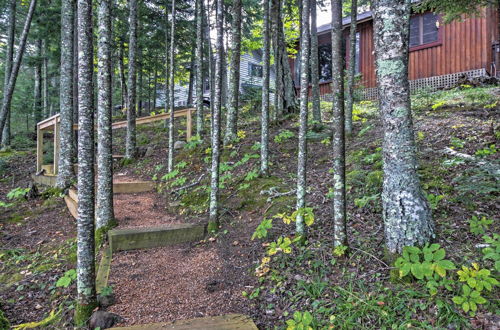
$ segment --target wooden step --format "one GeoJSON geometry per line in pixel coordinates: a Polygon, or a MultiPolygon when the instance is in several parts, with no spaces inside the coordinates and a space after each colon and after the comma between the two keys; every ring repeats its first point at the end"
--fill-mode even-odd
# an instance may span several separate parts
{"type": "Polygon", "coordinates": [[[205,224],[172,224],[161,226],[140,228],[120,229],[109,230],[108,235],[112,252],[124,250],[128,250],[161,247],[181,243],[196,241],[203,239],[205,232],[205,224]]]}
{"type": "Polygon", "coordinates": [[[163,330],[167,329],[186,330],[236,330],[234,329],[243,330],[257,330],[258,328],[250,317],[242,314],[230,314],[221,316],[197,318],[193,319],[176,321],[167,323],[158,323],[111,328],[111,330],[163,330]]]}
{"type": "Polygon", "coordinates": [[[103,249],[102,256],[99,266],[96,278],[96,290],[98,294],[101,293],[102,289],[106,287],[107,286],[110,270],[112,258],[111,247],[110,249],[109,245],[103,249]]]}
{"type": "Polygon", "coordinates": [[[78,216],[78,206],[77,201],[73,200],[69,195],[65,195],[64,198],[65,202],[70,213],[76,220],[78,216]]]}
{"type": "Polygon", "coordinates": [[[40,175],[32,174],[32,178],[34,182],[40,184],[50,186],[55,186],[56,184],[57,176],[51,175],[40,175]]]}
{"type": "Polygon", "coordinates": [[[138,193],[151,191],[155,189],[155,185],[154,182],[150,181],[137,181],[133,182],[117,182],[113,183],[113,193],[117,194],[128,193],[138,193]]]}

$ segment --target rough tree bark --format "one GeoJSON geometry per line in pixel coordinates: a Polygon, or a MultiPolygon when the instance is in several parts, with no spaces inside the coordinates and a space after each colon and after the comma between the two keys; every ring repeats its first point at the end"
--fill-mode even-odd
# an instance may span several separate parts
{"type": "Polygon", "coordinates": [[[129,55],[128,88],[127,111],[127,123],[126,146],[126,150],[125,157],[128,159],[133,159],[136,155],[136,68],[137,40],[137,28],[138,24],[137,5],[137,0],[129,0],[129,55]]]}
{"type": "Polygon", "coordinates": [[[345,131],[347,136],[352,136],[352,113],[353,107],[355,74],[356,54],[356,39],[357,17],[357,0],[351,0],[351,22],[350,27],[349,50],[349,59],[347,91],[347,96],[345,114],[345,131]]]}
{"type": "Polygon", "coordinates": [[[320,100],[319,79],[319,67],[318,60],[319,62],[318,47],[317,22],[316,15],[316,0],[310,0],[311,22],[311,40],[310,61],[312,96],[312,110],[313,120],[319,123],[322,121],[321,116],[320,100]]]}
{"type": "Polygon", "coordinates": [[[281,16],[279,20],[278,37],[279,49],[281,49],[280,57],[281,63],[280,65],[283,71],[282,75],[283,95],[283,111],[287,113],[291,113],[296,112],[297,108],[298,108],[296,95],[295,88],[290,67],[285,36],[283,23],[281,16]]]}
{"type": "Polygon", "coordinates": [[[263,0],[263,25],[264,23],[263,32],[263,68],[262,91],[261,127],[261,159],[260,174],[264,176],[268,175],[269,149],[269,110],[270,64],[270,21],[269,8],[270,10],[269,0],[263,0]]]}
{"type": "Polygon", "coordinates": [[[171,23],[170,40],[169,69],[170,67],[169,75],[170,85],[169,83],[170,112],[168,128],[169,135],[168,156],[168,162],[167,167],[169,172],[173,171],[174,159],[174,142],[175,137],[174,130],[174,114],[175,84],[174,80],[175,64],[175,27],[176,5],[175,0],[172,0],[171,23]]]}
{"type": "Polygon", "coordinates": [[[386,241],[388,251],[392,253],[400,253],[404,246],[422,245],[428,242],[434,235],[434,228],[430,209],[423,193],[417,173],[417,163],[412,118],[410,108],[408,73],[408,43],[410,8],[410,2],[406,0],[377,0],[373,2],[374,12],[374,34],[379,102],[384,131],[383,145],[384,177],[382,199],[386,241]]]}
{"type": "Polygon", "coordinates": [[[74,171],[72,161],[74,153],[73,134],[73,106],[74,98],[73,86],[74,34],[74,0],[61,0],[61,52],[60,75],[60,144],[57,183],[57,187],[64,189],[70,185],[71,181],[74,177],[74,171]]]}
{"type": "MultiPolygon", "coordinates": [[[[307,131],[309,83],[309,70],[303,69],[308,67],[310,47],[309,18],[309,1],[307,0],[302,2],[301,20],[302,24],[301,35],[301,58],[300,60],[302,69],[301,72],[300,100],[299,128],[298,147],[297,191],[297,198],[296,209],[298,210],[303,209],[306,205],[306,194],[307,184],[306,175],[307,153],[307,141],[306,137],[307,131]]],[[[304,221],[302,215],[299,213],[296,220],[296,231],[298,235],[304,235],[305,233],[304,221]]]]}
{"type": "Polygon", "coordinates": [[[344,114],[344,66],[343,49],[342,20],[342,0],[332,0],[331,4],[332,18],[332,88],[333,102],[332,106],[333,114],[333,138],[332,142],[333,150],[333,181],[334,185],[333,200],[334,241],[334,246],[347,246],[346,221],[345,175],[345,134],[344,127],[345,123],[344,114]]]}
{"type": "Polygon", "coordinates": [[[121,97],[121,101],[122,111],[127,108],[127,101],[128,97],[127,86],[125,71],[124,58],[124,45],[123,41],[120,41],[120,47],[119,45],[120,50],[119,61],[120,77],[121,97]]]}
{"type": "Polygon", "coordinates": [[[272,120],[275,121],[281,117],[283,113],[283,97],[284,93],[283,88],[283,71],[281,59],[281,55],[284,50],[279,47],[279,43],[280,33],[278,32],[281,27],[281,0],[272,0],[271,18],[272,24],[272,30],[274,31],[272,39],[275,63],[275,80],[274,107],[274,111],[272,115],[272,120]]]}
{"type": "Polygon", "coordinates": [[[208,231],[216,231],[219,224],[218,212],[219,186],[220,145],[220,138],[221,134],[220,121],[222,102],[222,65],[223,61],[222,57],[223,53],[223,0],[216,0],[216,29],[217,33],[216,40],[215,83],[215,96],[213,100],[214,106],[212,116],[212,126],[211,144],[212,148],[211,161],[211,181],[209,217],[208,231]]]}
{"type": "Polygon", "coordinates": [[[48,62],[47,39],[43,39],[42,42],[42,84],[43,106],[43,114],[45,118],[49,117],[53,115],[50,110],[49,99],[49,89],[48,66],[48,62]]]}
{"type": "MultiPolygon", "coordinates": [[[[165,92],[164,90],[165,96],[165,113],[168,113],[170,110],[170,93],[169,89],[170,75],[169,68],[170,70],[169,59],[169,55],[170,47],[169,49],[170,40],[169,27],[168,16],[169,18],[168,6],[169,0],[166,0],[165,3],[165,92]]],[[[148,75],[148,94],[150,91],[150,78],[148,75]]],[[[168,120],[165,120],[165,127],[168,128],[168,120]]],[[[150,109],[150,104],[148,103],[148,109],[150,109]]],[[[148,101],[149,103],[149,95],[148,97],[148,101]]]]}
{"type": "Polygon", "coordinates": [[[22,60],[26,46],[27,39],[31,25],[32,20],[33,16],[36,6],[36,0],[31,0],[30,4],[21,36],[20,41],[16,55],[13,63],[8,85],[3,96],[2,108],[0,112],[0,132],[3,132],[8,115],[12,100],[12,98],[18,74],[22,60]]]}
{"type": "Polygon", "coordinates": [[[112,104],[111,65],[111,45],[112,41],[111,22],[111,0],[99,0],[98,5],[98,50],[97,54],[98,66],[98,117],[98,129],[97,136],[98,140],[97,149],[97,168],[98,172],[97,176],[96,219],[96,229],[107,227],[113,224],[114,220],[113,197],[113,169],[112,146],[112,104]]]}
{"type": "MultiPolygon", "coordinates": [[[[193,95],[194,79],[195,73],[194,69],[195,63],[195,51],[192,51],[190,62],[189,77],[188,89],[187,102],[188,107],[192,107],[193,103],[193,95]]],[[[194,49],[196,45],[195,42],[192,49],[194,49]]]]}
{"type": "Polygon", "coordinates": [[[138,61],[137,65],[138,69],[138,84],[137,89],[138,87],[137,98],[137,114],[140,118],[142,116],[143,100],[143,63],[142,65],[143,58],[142,53],[142,49],[140,46],[138,49],[138,61]]]}
{"type": "MultiPolygon", "coordinates": [[[[4,81],[4,87],[3,92],[5,96],[8,88],[9,79],[11,74],[14,51],[15,28],[16,24],[16,0],[10,0],[8,9],[7,36],[7,45],[5,62],[4,81]]],[[[6,147],[10,145],[10,107],[6,110],[8,114],[6,122],[2,133],[1,146],[6,147]]]]}
{"type": "Polygon", "coordinates": [[[79,169],[78,174],[78,193],[79,197],[78,204],[77,233],[77,306],[75,312],[75,323],[79,326],[83,325],[88,319],[96,306],[95,271],[94,223],[95,205],[94,186],[94,119],[93,96],[93,79],[92,8],[92,0],[78,0],[78,46],[79,52],[78,68],[79,74],[78,87],[79,93],[78,97],[79,109],[78,158],[79,169]]]}
{"type": "Polygon", "coordinates": [[[45,119],[43,111],[42,94],[42,59],[41,61],[42,53],[42,40],[38,39],[36,42],[36,56],[37,56],[34,69],[34,106],[33,111],[35,123],[39,122],[43,119],[45,119]]]}
{"type": "Polygon", "coordinates": [[[196,53],[195,57],[196,79],[195,77],[196,85],[196,132],[197,136],[201,138],[203,134],[204,119],[203,116],[203,85],[204,81],[203,76],[203,6],[203,0],[196,0],[196,53]]]}
{"type": "Polygon", "coordinates": [[[240,91],[239,87],[240,81],[240,70],[241,48],[241,35],[242,13],[242,0],[233,0],[233,13],[231,45],[231,57],[229,77],[229,98],[226,122],[226,130],[224,139],[224,143],[229,143],[237,138],[237,124],[238,118],[239,96],[240,91]]]}

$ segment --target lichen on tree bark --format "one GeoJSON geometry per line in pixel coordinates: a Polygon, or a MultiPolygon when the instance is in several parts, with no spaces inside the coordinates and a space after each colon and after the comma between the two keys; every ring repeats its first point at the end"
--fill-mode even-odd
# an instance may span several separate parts
{"type": "Polygon", "coordinates": [[[374,4],[374,34],[379,102],[384,131],[383,146],[384,175],[382,199],[386,241],[389,252],[394,253],[402,252],[403,246],[422,245],[430,241],[434,236],[434,228],[430,209],[421,187],[417,172],[417,163],[412,118],[410,108],[408,73],[408,43],[410,8],[410,2],[406,0],[376,0],[374,4]]]}
{"type": "Polygon", "coordinates": [[[136,154],[136,65],[137,43],[137,0],[129,0],[129,56],[128,61],[129,61],[128,84],[127,111],[127,123],[126,146],[126,152],[125,157],[129,159],[135,158],[136,154]]]}
{"type": "Polygon", "coordinates": [[[262,91],[261,127],[261,158],[260,175],[268,175],[269,159],[269,104],[270,96],[269,92],[270,82],[270,22],[269,8],[270,9],[269,0],[263,0],[263,8],[264,12],[263,19],[264,28],[263,35],[263,68],[262,91]]]}

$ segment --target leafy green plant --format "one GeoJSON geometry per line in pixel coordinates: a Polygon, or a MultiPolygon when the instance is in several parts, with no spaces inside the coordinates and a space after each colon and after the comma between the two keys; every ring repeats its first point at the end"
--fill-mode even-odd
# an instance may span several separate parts
{"type": "Polygon", "coordinates": [[[257,227],[251,238],[253,241],[256,237],[257,238],[261,239],[267,237],[268,231],[268,230],[272,228],[272,219],[263,219],[263,220],[257,227]]]}
{"type": "Polygon", "coordinates": [[[196,147],[202,143],[201,139],[199,136],[195,136],[191,138],[191,140],[184,145],[184,149],[188,150],[192,150],[196,148],[196,147]]]}
{"type": "Polygon", "coordinates": [[[493,219],[489,219],[484,216],[480,218],[476,216],[472,216],[469,220],[469,225],[470,231],[471,233],[476,235],[483,234],[488,230],[489,226],[493,223],[493,219]]]}
{"type": "Polygon", "coordinates": [[[483,236],[483,239],[488,246],[482,249],[483,256],[483,261],[487,261],[491,260],[493,262],[495,270],[499,272],[500,272],[500,235],[498,234],[493,234],[493,237],[487,235],[483,236]]]}
{"type": "Polygon", "coordinates": [[[369,195],[364,196],[360,198],[355,198],[354,201],[355,206],[359,208],[365,208],[365,207],[373,202],[375,202],[380,199],[380,195],[378,192],[377,194],[369,195]]]}
{"type": "Polygon", "coordinates": [[[30,188],[24,188],[18,187],[13,189],[7,194],[7,198],[10,200],[18,200],[26,197],[28,193],[30,190],[30,188]]]}
{"type": "Polygon", "coordinates": [[[337,246],[333,249],[333,253],[336,257],[340,257],[344,256],[348,249],[348,246],[340,245],[338,246],[337,246]]]}
{"type": "Polygon", "coordinates": [[[8,208],[14,205],[13,203],[8,203],[1,201],[0,202],[0,208],[8,208]]]}
{"type": "Polygon", "coordinates": [[[414,276],[415,278],[420,280],[426,278],[429,280],[434,279],[439,279],[439,277],[445,277],[447,270],[452,270],[456,268],[454,264],[449,260],[444,259],[446,254],[445,250],[438,244],[432,244],[430,245],[426,244],[422,249],[412,246],[404,247],[402,256],[397,259],[394,266],[399,270],[399,275],[401,278],[410,274],[414,276]]]}
{"type": "Polygon", "coordinates": [[[429,203],[429,205],[432,210],[436,210],[440,201],[444,199],[445,196],[443,195],[437,195],[430,193],[428,194],[426,194],[427,199],[429,203]]]}
{"type": "Polygon", "coordinates": [[[66,288],[70,286],[73,281],[76,280],[77,275],[75,269],[71,269],[67,271],[66,271],[64,275],[58,279],[58,280],[56,283],[56,287],[62,287],[66,288]]]}
{"type": "Polygon", "coordinates": [[[286,130],[283,130],[278,134],[274,137],[274,142],[279,143],[281,143],[285,141],[294,137],[295,135],[292,131],[288,130],[284,129],[286,130]]]}
{"type": "Polygon", "coordinates": [[[460,149],[464,147],[466,142],[460,139],[455,137],[451,137],[450,141],[453,147],[457,149],[460,149]]]}
{"type": "Polygon", "coordinates": [[[486,269],[481,269],[477,263],[472,263],[472,267],[462,266],[462,269],[457,272],[460,282],[466,282],[469,287],[480,292],[484,290],[491,291],[493,287],[498,285],[499,283],[496,279],[490,276],[491,274],[490,270],[486,269]]]}
{"type": "Polygon", "coordinates": [[[444,106],[446,103],[446,101],[440,101],[436,103],[431,106],[432,110],[435,110],[439,108],[444,106]]]}
{"type": "Polygon", "coordinates": [[[292,244],[299,240],[301,238],[300,237],[293,239],[293,240],[288,237],[279,237],[277,241],[273,242],[271,242],[267,250],[267,254],[270,256],[274,255],[279,252],[284,252],[282,253],[288,254],[292,252],[292,244]]]}
{"type": "Polygon", "coordinates": [[[168,181],[174,178],[179,174],[179,170],[178,169],[174,169],[174,170],[164,175],[161,179],[161,180],[168,181]]]}
{"type": "Polygon", "coordinates": [[[488,301],[483,297],[482,297],[480,292],[476,290],[472,290],[468,285],[464,284],[462,287],[462,294],[459,296],[455,296],[451,299],[455,304],[460,305],[464,312],[466,313],[470,312],[471,316],[474,316],[477,309],[477,305],[486,303],[488,301]]]}
{"type": "Polygon", "coordinates": [[[478,150],[475,153],[475,155],[481,157],[492,155],[497,153],[497,149],[495,144],[493,144],[488,147],[478,150]]]}
{"type": "Polygon", "coordinates": [[[258,170],[256,169],[252,169],[254,170],[249,171],[246,175],[244,179],[246,181],[251,181],[258,177],[258,170]]]}
{"type": "Polygon", "coordinates": [[[312,325],[314,320],[312,314],[307,311],[303,312],[297,311],[293,313],[293,318],[286,321],[287,326],[287,330],[311,330],[313,329],[312,325]]]}

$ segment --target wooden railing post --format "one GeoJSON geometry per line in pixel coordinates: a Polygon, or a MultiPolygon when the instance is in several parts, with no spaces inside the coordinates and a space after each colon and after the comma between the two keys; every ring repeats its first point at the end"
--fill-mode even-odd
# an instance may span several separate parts
{"type": "Polygon", "coordinates": [[[37,173],[41,171],[43,163],[43,132],[39,127],[39,125],[37,125],[37,150],[36,167],[36,171],[37,173]]]}
{"type": "Polygon", "coordinates": [[[53,160],[54,158],[53,170],[53,174],[56,175],[58,174],[58,164],[59,160],[60,144],[60,124],[56,118],[54,125],[54,148],[53,153],[54,155],[53,160]]]}

